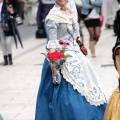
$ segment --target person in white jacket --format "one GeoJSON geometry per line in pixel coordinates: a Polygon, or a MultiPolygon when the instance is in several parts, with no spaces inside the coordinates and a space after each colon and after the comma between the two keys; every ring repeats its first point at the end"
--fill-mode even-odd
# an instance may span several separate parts
{"type": "Polygon", "coordinates": [[[106,27],[106,25],[109,29],[113,24],[114,23],[113,20],[114,22],[116,12],[119,8],[117,0],[104,0],[103,3],[102,12],[104,16],[104,22],[103,27],[106,27]]]}

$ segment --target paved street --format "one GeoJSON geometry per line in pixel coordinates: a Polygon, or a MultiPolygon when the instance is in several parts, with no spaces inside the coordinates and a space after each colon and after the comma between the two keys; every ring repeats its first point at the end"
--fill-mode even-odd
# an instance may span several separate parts
{"type": "MultiPolygon", "coordinates": [[[[23,42],[24,48],[23,50],[19,45],[18,49],[16,49],[14,43],[13,46],[13,61],[14,65],[12,66],[0,66],[0,113],[2,116],[4,120],[34,120],[35,109],[36,99],[38,88],[39,86],[42,67],[44,56],[39,53],[45,52],[46,39],[35,39],[35,35],[36,26],[29,26],[25,25],[19,27],[23,42]]],[[[102,30],[101,37],[96,47],[96,50],[97,58],[91,58],[89,53],[88,57],[91,61],[99,77],[108,100],[111,94],[117,85],[118,75],[113,65],[112,54],[112,48],[115,43],[115,37],[112,37],[113,33],[114,32],[110,29],[108,30],[102,30]]],[[[89,49],[88,43],[89,43],[88,39],[89,37],[86,28],[83,28],[85,46],[89,49]]],[[[2,64],[3,60],[1,49],[0,50],[0,64],[1,62],[2,64]]]]}

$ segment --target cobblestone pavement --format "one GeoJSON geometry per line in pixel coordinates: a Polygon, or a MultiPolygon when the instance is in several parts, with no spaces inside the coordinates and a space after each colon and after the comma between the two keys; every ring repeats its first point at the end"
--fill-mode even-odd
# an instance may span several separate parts
{"type": "MultiPolygon", "coordinates": [[[[20,28],[24,38],[23,45],[24,43],[24,49],[22,49],[19,45],[19,49],[16,49],[14,43],[13,46],[13,62],[14,62],[13,66],[7,65],[9,66],[0,66],[0,113],[2,116],[4,120],[34,120],[34,119],[36,100],[37,93],[40,81],[40,78],[44,56],[39,53],[44,52],[46,52],[45,47],[46,43],[46,39],[35,39],[34,34],[34,32],[35,28],[31,27],[25,29],[25,27],[20,28]],[[28,37],[25,37],[27,33],[28,37]],[[34,28],[33,32],[32,30],[34,28]],[[31,30],[31,32],[28,31],[31,30]]],[[[101,34],[100,40],[96,46],[96,51],[97,57],[95,58],[91,58],[90,55],[90,50],[88,57],[91,61],[99,77],[108,100],[111,94],[117,85],[117,81],[118,75],[114,67],[112,57],[112,51],[111,53],[112,48],[115,43],[115,37],[112,37],[113,31],[111,30],[103,30],[101,34]]],[[[89,43],[88,38],[89,38],[87,30],[83,27],[84,37],[84,41],[85,45],[88,49],[89,51],[89,43]]],[[[0,50],[0,62],[4,61],[3,60],[2,53],[0,50]]]]}

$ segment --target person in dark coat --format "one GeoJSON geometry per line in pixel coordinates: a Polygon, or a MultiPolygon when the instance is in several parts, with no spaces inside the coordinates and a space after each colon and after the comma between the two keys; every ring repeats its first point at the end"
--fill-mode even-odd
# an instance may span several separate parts
{"type": "Polygon", "coordinates": [[[4,58],[4,62],[3,65],[8,65],[8,64],[12,65],[13,64],[12,59],[12,45],[13,33],[11,23],[11,18],[9,17],[13,17],[13,19],[16,15],[16,14],[13,7],[13,6],[16,4],[12,5],[12,2],[8,0],[0,0],[0,10],[1,8],[0,15],[1,13],[0,19],[1,23],[0,24],[0,40],[3,54],[4,58]]]}
{"type": "Polygon", "coordinates": [[[55,4],[55,0],[39,0],[39,3],[37,13],[37,22],[38,30],[39,30],[44,28],[47,36],[47,38],[49,38],[47,33],[46,26],[44,22],[45,18],[48,14],[50,10],[54,5],[55,4]]]}
{"type": "Polygon", "coordinates": [[[117,0],[119,4],[120,4],[120,0],[117,0]]]}

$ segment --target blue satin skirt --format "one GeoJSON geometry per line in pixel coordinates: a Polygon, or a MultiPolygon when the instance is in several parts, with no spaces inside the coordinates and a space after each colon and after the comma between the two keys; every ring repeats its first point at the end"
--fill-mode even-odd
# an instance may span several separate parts
{"type": "Polygon", "coordinates": [[[51,69],[47,60],[45,59],[42,72],[41,81],[37,97],[36,110],[35,116],[35,120],[103,120],[104,114],[106,108],[106,104],[99,106],[90,105],[90,103],[86,101],[85,97],[81,95],[78,91],[73,89],[73,86],[64,79],[62,75],[61,74],[62,78],[61,83],[58,85],[54,85],[52,82],[52,76],[51,69]]]}

